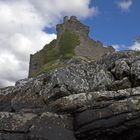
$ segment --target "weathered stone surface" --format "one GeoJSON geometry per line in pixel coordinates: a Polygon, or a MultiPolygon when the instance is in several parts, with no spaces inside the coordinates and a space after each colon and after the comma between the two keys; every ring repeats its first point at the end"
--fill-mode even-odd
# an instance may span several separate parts
{"type": "Polygon", "coordinates": [[[34,109],[41,108],[45,105],[43,101],[42,97],[41,97],[38,95],[39,93],[28,91],[24,94],[23,93],[21,94],[17,94],[11,101],[11,106],[14,112],[15,111],[20,111],[22,109],[28,109],[26,108],[30,109],[34,109]]]}
{"type": "Polygon", "coordinates": [[[47,140],[45,139],[54,140],[67,140],[65,139],[71,140],[75,140],[74,134],[73,131],[73,121],[71,116],[69,115],[58,115],[53,113],[45,112],[38,116],[36,114],[30,113],[16,113],[0,112],[0,138],[6,140],[47,140]]]}
{"type": "Polygon", "coordinates": [[[50,104],[52,110],[54,107],[54,111],[65,112],[74,112],[79,109],[82,108],[86,109],[91,108],[102,108],[108,106],[110,110],[115,111],[115,108],[116,107],[116,109],[119,109],[119,103],[120,105],[120,111],[123,111],[123,109],[127,109],[127,111],[132,111],[130,108],[129,104],[132,105],[134,111],[134,107],[133,104],[137,103],[138,111],[139,109],[138,103],[139,99],[139,96],[134,97],[131,95],[139,95],[139,88],[130,89],[132,88],[126,90],[110,91],[102,91],[85,93],[75,94],[64,97],[61,98],[57,100],[50,104]],[[127,105],[127,108],[124,106],[127,105]],[[120,98],[120,102],[118,101],[120,98]],[[114,108],[111,107],[114,106],[115,106],[114,108]],[[110,104],[111,106],[109,106],[110,104]]]}
{"type": "Polygon", "coordinates": [[[55,101],[49,105],[50,109],[57,112],[59,111],[60,112],[72,112],[79,108],[84,107],[86,105],[87,99],[86,94],[84,93],[80,93],[82,94],[75,94],[64,97],[59,99],[55,101]]]}
{"type": "Polygon", "coordinates": [[[12,133],[16,132],[19,133],[17,132],[21,133],[24,132],[22,133],[28,132],[28,128],[29,129],[31,124],[30,121],[32,121],[36,116],[35,114],[29,113],[14,113],[4,112],[0,112],[0,131],[11,132],[11,133],[14,132],[12,133]]]}
{"type": "Polygon", "coordinates": [[[125,77],[129,76],[130,74],[130,68],[125,60],[126,59],[120,59],[115,62],[115,66],[113,70],[112,68],[112,71],[114,74],[117,80],[118,78],[119,80],[124,78],[125,77]]]}
{"type": "MultiPolygon", "coordinates": [[[[138,126],[140,125],[138,121],[134,120],[140,115],[138,111],[137,113],[130,113],[122,114],[115,116],[107,118],[105,118],[91,122],[84,126],[80,127],[81,128],[76,131],[77,139],[83,140],[88,139],[88,140],[97,139],[104,139],[102,140],[110,139],[108,140],[115,139],[122,139],[126,140],[129,139],[133,139],[133,137],[137,135],[136,139],[140,138],[139,137],[138,133],[135,132],[138,132],[134,129],[136,128],[132,129],[134,126],[133,122],[134,123],[137,123],[137,127],[138,126]],[[131,138],[129,138],[129,134],[131,131],[131,138]],[[133,120],[132,122],[130,121],[133,120]],[[137,134],[134,134],[135,133],[137,134]]],[[[139,131],[139,128],[138,129],[139,131]]]]}
{"type": "Polygon", "coordinates": [[[94,77],[91,82],[90,84],[91,86],[91,91],[97,90],[95,91],[102,90],[107,90],[110,85],[111,85],[114,80],[114,78],[112,74],[108,71],[102,69],[98,70],[97,68],[97,72],[96,70],[94,77]]]}
{"type": "Polygon", "coordinates": [[[131,71],[131,75],[132,77],[131,78],[133,82],[134,86],[136,86],[140,84],[140,60],[138,60],[133,63],[132,64],[131,71]]]}
{"type": "Polygon", "coordinates": [[[18,133],[20,134],[13,133],[13,134],[8,133],[10,134],[6,133],[8,134],[0,133],[0,140],[25,140],[26,139],[26,135],[21,133],[22,134],[18,133]]]}
{"type": "Polygon", "coordinates": [[[60,60],[66,67],[57,68],[47,73],[38,76],[34,78],[24,79],[16,82],[16,86],[0,89],[0,140],[73,140],[113,140],[111,139],[120,140],[136,140],[140,138],[140,86],[139,77],[140,73],[139,64],[140,57],[139,52],[133,51],[129,51],[127,52],[116,52],[112,54],[108,54],[95,61],[78,57],[66,60],[60,60]]]}
{"type": "Polygon", "coordinates": [[[128,77],[123,78],[122,80],[118,80],[114,81],[110,87],[112,90],[117,90],[122,89],[131,88],[132,84],[129,80],[128,77]]]}
{"type": "MultiPolygon", "coordinates": [[[[92,108],[87,109],[84,111],[75,113],[74,118],[75,118],[74,122],[76,131],[76,135],[79,140],[84,139],[82,140],[88,139],[90,140],[94,138],[99,139],[112,139],[116,137],[114,136],[120,136],[116,138],[119,139],[126,139],[128,138],[123,138],[119,135],[128,135],[124,133],[127,131],[128,133],[131,129],[133,134],[136,130],[132,129],[135,123],[137,122],[137,126],[139,126],[140,124],[137,119],[140,117],[140,107],[139,103],[140,95],[139,88],[136,88],[131,90],[128,89],[127,91],[121,90],[116,93],[114,92],[106,93],[102,95],[101,93],[95,93],[99,95],[94,97],[94,93],[93,95],[92,93],[92,99],[94,98],[95,99],[95,103],[92,108]],[[103,100],[110,102],[104,106],[103,100]],[[102,106],[96,105],[96,102],[100,104],[103,104],[102,106]],[[94,108],[97,107],[97,109],[94,108]]],[[[137,137],[139,138],[138,134],[137,137]]]]}
{"type": "Polygon", "coordinates": [[[17,93],[17,92],[14,87],[9,87],[1,89],[0,90],[0,111],[12,111],[11,102],[11,101],[15,96],[17,93]]]}
{"type": "Polygon", "coordinates": [[[18,89],[18,93],[13,99],[12,97],[11,104],[13,111],[20,111],[22,109],[39,109],[43,107],[44,103],[42,97],[39,95],[40,91],[43,87],[43,81],[42,77],[39,76],[36,80],[36,78],[32,79],[32,78],[28,80],[26,79],[21,80],[16,82],[16,89],[18,89]]]}
{"type": "Polygon", "coordinates": [[[37,139],[44,140],[76,140],[74,136],[72,122],[72,118],[65,115],[59,115],[51,113],[43,113],[32,126],[30,129],[30,132],[28,138],[31,140],[39,140],[37,139]]]}

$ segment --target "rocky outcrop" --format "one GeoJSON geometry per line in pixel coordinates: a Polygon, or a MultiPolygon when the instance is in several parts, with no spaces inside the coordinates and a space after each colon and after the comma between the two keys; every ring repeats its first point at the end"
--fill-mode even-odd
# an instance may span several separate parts
{"type": "Polygon", "coordinates": [[[24,79],[16,82],[16,86],[0,89],[0,140],[113,140],[111,139],[120,140],[136,140],[140,138],[140,52],[134,51],[126,51],[122,52],[115,52],[111,54],[107,54],[95,61],[79,57],[77,57],[65,60],[59,60],[61,64],[66,65],[63,67],[57,68],[34,78],[24,79]]]}

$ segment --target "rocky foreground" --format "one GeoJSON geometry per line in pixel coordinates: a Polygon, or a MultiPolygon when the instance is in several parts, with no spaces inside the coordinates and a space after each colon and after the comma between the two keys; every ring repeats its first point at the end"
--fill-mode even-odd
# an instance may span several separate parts
{"type": "Polygon", "coordinates": [[[105,55],[100,60],[92,61],[80,58],[75,58],[61,62],[65,64],[65,67],[58,68],[34,78],[26,79],[18,81],[14,87],[9,87],[0,89],[0,140],[113,140],[135,140],[140,139],[140,52],[132,51],[128,51],[124,52],[118,52],[105,55]]]}

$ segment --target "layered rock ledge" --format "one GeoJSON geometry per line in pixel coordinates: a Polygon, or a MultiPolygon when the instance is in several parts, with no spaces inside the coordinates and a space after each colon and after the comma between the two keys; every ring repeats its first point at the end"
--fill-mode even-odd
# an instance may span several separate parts
{"type": "Polygon", "coordinates": [[[78,57],[65,60],[59,60],[59,63],[65,64],[65,67],[57,68],[34,78],[24,79],[16,82],[15,87],[8,87],[0,89],[0,140],[113,140],[136,140],[140,138],[140,52],[136,51],[126,51],[122,52],[115,52],[111,54],[107,54],[95,61],[78,57]]]}

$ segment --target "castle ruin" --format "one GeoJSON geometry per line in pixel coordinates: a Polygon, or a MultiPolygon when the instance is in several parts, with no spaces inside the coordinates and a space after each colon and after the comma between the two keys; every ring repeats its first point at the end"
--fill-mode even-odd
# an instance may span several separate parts
{"type": "MultiPolygon", "coordinates": [[[[57,39],[52,41],[50,44],[44,46],[44,48],[38,52],[32,55],[30,55],[30,60],[29,73],[29,77],[31,77],[39,72],[42,67],[47,63],[48,63],[47,58],[47,56],[50,54],[47,54],[47,47],[57,48],[61,47],[60,45],[60,41],[63,34],[67,31],[69,31],[75,34],[79,39],[79,44],[74,48],[74,52],[75,56],[87,57],[92,59],[96,59],[107,53],[111,53],[115,51],[113,47],[109,46],[110,47],[104,47],[103,43],[102,43],[99,41],[94,40],[89,37],[89,31],[90,31],[88,26],[84,25],[79,21],[77,19],[75,16],[71,16],[70,19],[66,16],[65,18],[64,16],[64,20],[62,24],[58,24],[56,27],[57,35],[57,39]]],[[[67,43],[72,43],[70,42],[69,42],[67,43]]],[[[66,45],[65,47],[67,47],[66,45]]]]}

